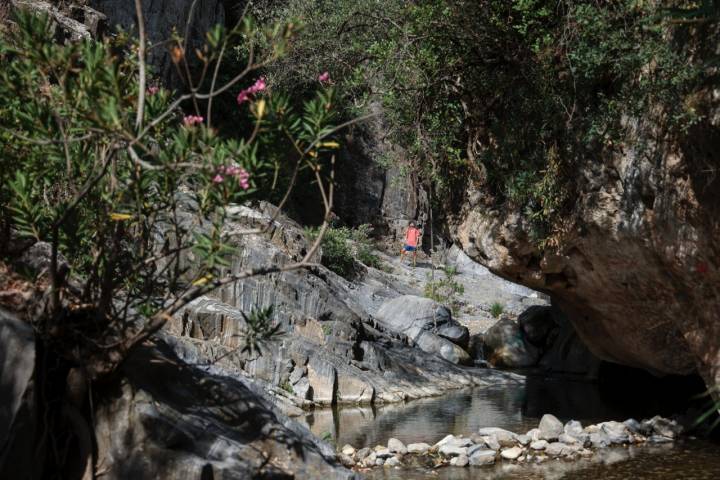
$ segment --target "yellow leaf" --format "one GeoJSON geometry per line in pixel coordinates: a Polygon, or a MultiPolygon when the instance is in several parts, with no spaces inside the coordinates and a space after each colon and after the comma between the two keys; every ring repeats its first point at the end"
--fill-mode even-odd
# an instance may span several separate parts
{"type": "Polygon", "coordinates": [[[210,280],[214,277],[213,276],[209,274],[193,282],[192,285],[195,286],[201,286],[205,284],[210,280]]]}
{"type": "Polygon", "coordinates": [[[314,150],[310,150],[308,153],[311,157],[316,158],[317,158],[317,152],[314,150]]]}
{"type": "Polygon", "coordinates": [[[323,142],[319,144],[322,147],[330,148],[334,148],[336,149],[340,147],[340,144],[337,142],[323,142]]]}
{"type": "Polygon", "coordinates": [[[263,99],[261,99],[256,102],[256,115],[258,119],[260,119],[264,116],[266,105],[266,101],[263,99]]]}
{"type": "Polygon", "coordinates": [[[120,221],[129,220],[133,218],[133,215],[121,213],[111,213],[109,218],[113,221],[120,221]]]}

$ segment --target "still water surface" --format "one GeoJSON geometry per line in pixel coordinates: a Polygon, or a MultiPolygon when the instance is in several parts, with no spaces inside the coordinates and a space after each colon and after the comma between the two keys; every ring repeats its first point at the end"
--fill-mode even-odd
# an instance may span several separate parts
{"type": "MultiPolygon", "coordinates": [[[[355,407],[316,410],[302,419],[317,436],[331,438],[338,447],[349,443],[357,448],[386,444],[390,437],[398,438],[405,443],[422,442],[433,444],[448,434],[468,435],[482,427],[501,427],[521,434],[536,427],[543,413],[553,413],[562,420],[577,419],[585,425],[599,421],[649,417],[657,413],[669,416],[672,412],[663,411],[662,401],[654,405],[646,399],[642,402],[631,399],[610,399],[593,384],[529,377],[525,384],[451,392],[439,397],[377,407],[355,407]]],[[[558,460],[535,466],[499,464],[494,467],[472,468],[445,467],[436,469],[419,466],[401,469],[377,468],[366,474],[367,478],[392,480],[409,479],[431,479],[464,480],[483,478],[502,479],[651,479],[720,480],[720,445],[700,439],[684,439],[674,444],[605,449],[589,459],[570,462],[558,460]]]]}

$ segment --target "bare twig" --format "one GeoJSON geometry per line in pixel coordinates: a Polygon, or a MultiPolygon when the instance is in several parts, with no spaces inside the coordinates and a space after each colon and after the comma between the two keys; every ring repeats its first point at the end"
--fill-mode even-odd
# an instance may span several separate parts
{"type": "Polygon", "coordinates": [[[144,114],[145,95],[146,83],[145,44],[146,46],[144,19],[142,9],[142,0],[135,0],[135,7],[137,18],[139,39],[138,52],[139,73],[138,102],[136,122],[136,127],[137,131],[141,131],[144,114]]]}

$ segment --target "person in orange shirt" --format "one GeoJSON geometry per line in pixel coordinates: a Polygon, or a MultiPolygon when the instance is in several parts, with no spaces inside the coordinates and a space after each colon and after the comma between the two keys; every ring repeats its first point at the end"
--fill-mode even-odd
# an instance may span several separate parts
{"type": "Polygon", "coordinates": [[[413,252],[413,267],[416,264],[417,250],[420,240],[422,236],[422,231],[416,227],[415,222],[411,221],[406,232],[405,239],[405,245],[401,251],[400,262],[402,262],[405,254],[408,252],[413,252]]]}

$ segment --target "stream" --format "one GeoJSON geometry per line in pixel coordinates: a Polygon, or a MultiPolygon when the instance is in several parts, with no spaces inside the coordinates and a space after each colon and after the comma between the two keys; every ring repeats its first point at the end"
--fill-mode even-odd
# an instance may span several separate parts
{"type": "MultiPolygon", "coordinates": [[[[586,425],[603,421],[650,417],[656,414],[670,415],[672,406],[649,402],[642,398],[631,399],[609,396],[595,384],[557,379],[527,376],[524,384],[454,391],[437,397],[375,407],[350,407],[318,409],[301,418],[315,435],[332,441],[339,447],[349,443],[356,448],[387,444],[388,439],[394,437],[406,444],[417,442],[435,443],[448,434],[468,435],[483,427],[499,427],[522,434],[537,426],[543,413],[552,413],[563,421],[575,419],[586,425]]],[[[554,460],[538,465],[511,464],[499,462],[494,467],[446,467],[435,469],[420,467],[408,467],[400,469],[378,467],[365,474],[368,479],[441,479],[502,478],[535,479],[570,479],[601,478],[605,480],[634,478],[699,480],[720,478],[720,444],[691,437],[685,437],[673,444],[646,445],[611,448],[598,451],[591,458],[572,461],[554,460]]]]}

